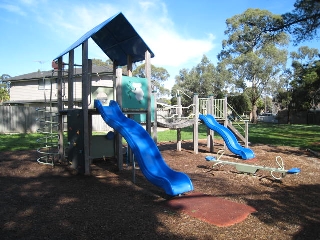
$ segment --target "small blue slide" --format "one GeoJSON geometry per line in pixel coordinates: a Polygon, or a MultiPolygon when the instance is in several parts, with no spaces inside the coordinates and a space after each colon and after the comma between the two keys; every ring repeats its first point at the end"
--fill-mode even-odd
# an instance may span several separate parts
{"type": "Polygon", "coordinates": [[[160,152],[157,146],[146,130],[141,125],[125,116],[122,112],[117,102],[111,100],[108,106],[103,106],[99,100],[95,100],[95,106],[106,123],[123,136],[132,150],[142,172],[149,181],[155,185],[163,189],[168,195],[175,196],[193,190],[193,186],[189,177],[184,173],[175,171],[168,166],[162,157],[160,152]]]}
{"type": "Polygon", "coordinates": [[[211,115],[206,115],[199,114],[199,119],[203,121],[206,125],[208,127],[212,130],[216,131],[223,139],[225,142],[229,150],[233,153],[237,155],[240,155],[242,159],[246,160],[251,159],[255,157],[254,153],[251,149],[242,147],[238,142],[235,136],[229,129],[217,122],[215,118],[211,115]]]}

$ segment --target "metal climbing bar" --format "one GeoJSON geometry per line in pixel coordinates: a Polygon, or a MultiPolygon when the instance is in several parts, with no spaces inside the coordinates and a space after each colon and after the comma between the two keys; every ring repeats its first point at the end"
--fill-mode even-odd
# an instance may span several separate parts
{"type": "MultiPolygon", "coordinates": [[[[56,160],[59,159],[59,139],[60,137],[58,133],[59,128],[58,115],[57,111],[53,111],[52,96],[52,84],[54,80],[53,76],[54,70],[50,79],[50,92],[49,101],[47,101],[46,90],[44,87],[44,97],[45,101],[43,106],[45,107],[37,108],[38,116],[37,120],[40,126],[37,132],[42,135],[37,140],[39,147],[37,148],[37,152],[40,156],[37,158],[37,162],[41,164],[49,165],[53,166],[56,160]]],[[[44,84],[47,79],[44,76],[43,80],[44,84]]]]}
{"type": "Polygon", "coordinates": [[[40,146],[36,149],[40,156],[37,160],[38,163],[51,165],[53,166],[56,158],[58,155],[59,140],[58,129],[59,125],[57,119],[56,113],[46,107],[36,109],[38,110],[39,117],[37,118],[38,122],[39,120],[40,128],[36,131],[42,135],[37,140],[38,145],[40,146]]]}

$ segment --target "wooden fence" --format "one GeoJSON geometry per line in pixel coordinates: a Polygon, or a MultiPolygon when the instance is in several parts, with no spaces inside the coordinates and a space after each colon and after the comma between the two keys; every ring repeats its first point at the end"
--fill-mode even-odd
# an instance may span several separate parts
{"type": "Polygon", "coordinates": [[[36,119],[37,117],[37,112],[35,107],[12,106],[0,106],[0,133],[21,133],[36,132],[39,126],[39,124],[36,119]]]}
{"type": "MultiPolygon", "coordinates": [[[[38,112],[36,107],[14,106],[0,106],[0,133],[36,133],[40,126],[39,118],[41,113],[38,112]]],[[[92,123],[93,131],[110,131],[111,129],[103,120],[100,115],[92,115],[92,123]]],[[[67,130],[67,123],[66,125],[67,120],[65,115],[65,121],[64,129],[67,130]]],[[[57,108],[53,108],[52,111],[57,111],[57,108]]]]}

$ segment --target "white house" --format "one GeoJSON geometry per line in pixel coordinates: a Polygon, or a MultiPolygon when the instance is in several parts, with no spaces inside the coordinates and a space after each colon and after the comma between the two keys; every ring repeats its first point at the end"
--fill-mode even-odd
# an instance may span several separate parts
{"type": "MultiPolygon", "coordinates": [[[[20,105],[41,107],[43,104],[51,102],[55,107],[57,103],[57,78],[58,72],[54,68],[50,71],[39,71],[18,76],[7,79],[11,82],[10,95],[10,100],[4,103],[6,105],[20,105]]],[[[113,99],[113,78],[112,69],[107,66],[97,66],[93,65],[91,77],[91,86],[89,100],[90,105],[89,108],[93,107],[93,99],[98,98],[102,100],[113,99]]],[[[74,68],[73,85],[74,83],[73,90],[74,108],[81,107],[82,85],[81,83],[82,79],[82,68],[74,68]]],[[[62,88],[63,100],[67,105],[68,93],[68,68],[63,71],[64,80],[62,88]]]]}

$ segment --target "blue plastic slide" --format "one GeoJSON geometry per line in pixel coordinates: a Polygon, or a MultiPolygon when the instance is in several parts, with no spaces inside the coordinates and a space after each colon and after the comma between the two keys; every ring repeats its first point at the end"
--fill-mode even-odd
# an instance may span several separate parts
{"type": "Polygon", "coordinates": [[[146,130],[141,125],[125,116],[120,109],[119,105],[115,101],[111,100],[108,106],[103,106],[99,100],[95,100],[95,106],[106,123],[123,136],[132,150],[142,172],[149,181],[155,185],[163,189],[168,195],[175,196],[193,190],[193,186],[189,177],[184,173],[175,171],[170,168],[163,159],[157,146],[146,130]]]}
{"type": "Polygon", "coordinates": [[[246,160],[251,159],[255,157],[254,153],[251,149],[242,147],[238,142],[235,136],[229,129],[217,122],[215,118],[211,115],[206,115],[199,114],[199,119],[203,121],[206,125],[210,129],[215,131],[222,137],[226,144],[229,150],[233,153],[237,155],[240,155],[242,159],[246,160]]]}

